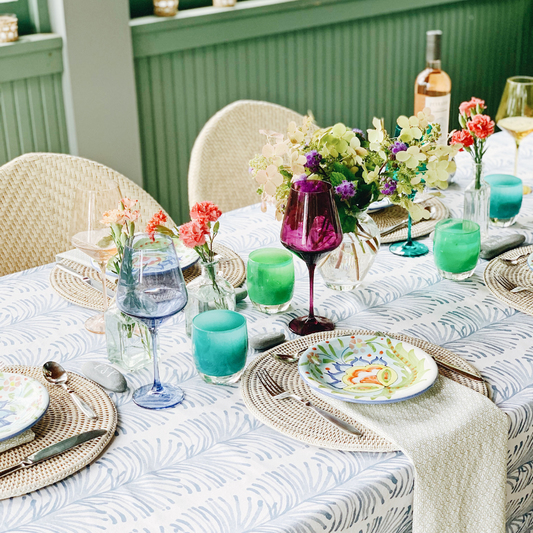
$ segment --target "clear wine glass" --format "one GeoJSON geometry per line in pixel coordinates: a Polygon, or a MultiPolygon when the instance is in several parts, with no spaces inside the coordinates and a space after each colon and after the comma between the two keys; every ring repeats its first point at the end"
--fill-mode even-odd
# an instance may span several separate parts
{"type": "Polygon", "coordinates": [[[526,137],[533,132],[533,77],[523,76],[517,76],[508,78],[496,116],[496,122],[499,128],[507,132],[514,138],[516,145],[514,169],[514,175],[517,176],[517,169],[519,149],[520,142],[526,137]]]}
{"type": "MultiPolygon", "coordinates": [[[[120,190],[116,182],[109,180],[103,183],[99,182],[88,182],[80,183],[77,187],[70,217],[70,235],[72,244],[78,249],[88,255],[99,265],[103,291],[103,309],[105,314],[107,308],[106,279],[105,273],[107,261],[118,252],[111,238],[110,228],[101,223],[103,213],[109,210],[116,209],[121,199],[120,190]]],[[[105,333],[105,323],[103,313],[89,318],[85,323],[86,329],[91,332],[101,334],[105,333]]]]}
{"type": "Polygon", "coordinates": [[[117,288],[116,302],[120,311],[146,324],[152,336],[152,349],[154,364],[154,382],[137,389],[133,396],[134,402],[139,406],[150,409],[164,409],[178,404],[184,399],[184,393],[179,387],[160,381],[158,363],[158,328],[165,321],[182,310],[187,302],[187,291],[172,238],[157,233],[153,242],[147,234],[137,234],[125,247],[123,260],[117,288]]]}
{"type": "Polygon", "coordinates": [[[340,246],[343,236],[337,210],[332,195],[332,187],[327,181],[301,180],[292,184],[286,208],[280,236],[282,244],[306,262],[309,271],[310,293],[309,315],[293,319],[289,324],[289,328],[298,335],[305,335],[317,332],[334,330],[335,326],[330,319],[314,315],[314,275],[316,264],[320,259],[340,246]]]}

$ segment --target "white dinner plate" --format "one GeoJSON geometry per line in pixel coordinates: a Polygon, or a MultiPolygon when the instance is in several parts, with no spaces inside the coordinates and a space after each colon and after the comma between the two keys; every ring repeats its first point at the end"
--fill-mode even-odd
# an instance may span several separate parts
{"type": "Polygon", "coordinates": [[[374,202],[370,204],[367,210],[368,213],[371,213],[379,211],[394,205],[388,198],[383,198],[382,200],[374,202]]]}
{"type": "Polygon", "coordinates": [[[49,403],[49,395],[47,389],[35,379],[22,375],[5,372],[0,372],[0,442],[9,439],[27,430],[40,420],[47,410],[49,403]]]}

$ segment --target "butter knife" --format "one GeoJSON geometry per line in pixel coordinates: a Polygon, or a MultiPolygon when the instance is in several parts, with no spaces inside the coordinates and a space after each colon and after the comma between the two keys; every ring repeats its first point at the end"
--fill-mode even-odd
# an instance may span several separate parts
{"type": "Polygon", "coordinates": [[[19,470],[31,467],[41,462],[56,456],[69,450],[81,444],[106,434],[106,430],[99,429],[86,432],[66,439],[43,449],[25,458],[19,463],[13,466],[4,469],[0,471],[0,478],[19,470]]]}
{"type": "MultiPolygon", "coordinates": [[[[67,266],[61,263],[56,263],[57,267],[62,270],[80,279],[85,283],[100,292],[103,292],[103,287],[101,282],[92,279],[80,273],[74,269],[67,266]]],[[[106,292],[109,297],[113,298],[115,295],[114,291],[106,287],[106,292]]]]}

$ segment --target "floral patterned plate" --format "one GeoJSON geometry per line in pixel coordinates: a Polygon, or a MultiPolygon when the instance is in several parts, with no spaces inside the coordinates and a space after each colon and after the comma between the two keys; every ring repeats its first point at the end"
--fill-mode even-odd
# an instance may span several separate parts
{"type": "Polygon", "coordinates": [[[23,432],[38,422],[45,413],[49,404],[49,394],[45,387],[37,381],[29,377],[12,373],[0,372],[0,441],[11,438],[23,432]]]}
{"type": "Polygon", "coordinates": [[[438,375],[437,365],[431,356],[415,346],[384,336],[359,335],[339,337],[323,341],[311,347],[301,355],[298,366],[300,375],[309,386],[328,396],[344,401],[358,403],[392,403],[412,398],[424,392],[432,386],[438,375]]]}

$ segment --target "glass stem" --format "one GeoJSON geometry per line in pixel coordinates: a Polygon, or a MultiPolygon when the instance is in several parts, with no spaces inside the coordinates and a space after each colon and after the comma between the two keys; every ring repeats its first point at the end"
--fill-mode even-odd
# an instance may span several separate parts
{"type": "Polygon", "coordinates": [[[154,365],[154,382],[152,387],[151,392],[156,393],[162,392],[163,388],[160,381],[158,363],[158,332],[156,326],[150,326],[149,330],[151,334],[152,342],[152,349],[154,365]]]}
{"type": "Polygon", "coordinates": [[[102,261],[99,265],[102,284],[103,302],[103,311],[104,315],[105,313],[108,309],[107,292],[106,283],[106,263],[102,261]]]}
{"type": "Polygon", "coordinates": [[[309,318],[315,318],[314,311],[314,275],[316,266],[315,262],[311,264],[308,264],[309,276],[310,295],[309,310],[309,318]]]}
{"type": "Polygon", "coordinates": [[[518,161],[519,149],[519,144],[517,141],[516,144],[515,158],[514,165],[514,176],[517,176],[518,161]]]}
{"type": "Polygon", "coordinates": [[[408,230],[407,241],[406,245],[408,246],[412,246],[413,242],[412,241],[412,219],[410,213],[408,215],[408,230]]]}

